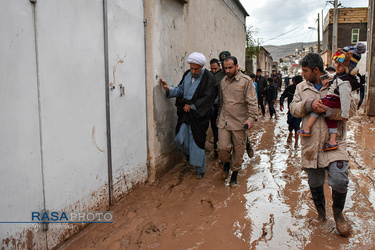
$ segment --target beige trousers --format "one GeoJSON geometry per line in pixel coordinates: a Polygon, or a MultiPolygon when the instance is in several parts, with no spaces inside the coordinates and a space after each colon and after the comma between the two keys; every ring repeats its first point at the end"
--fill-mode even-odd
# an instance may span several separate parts
{"type": "Polygon", "coordinates": [[[241,130],[228,130],[219,128],[218,134],[219,142],[218,140],[219,159],[224,163],[231,162],[231,171],[240,171],[243,159],[243,155],[245,150],[246,138],[246,132],[241,130]]]}

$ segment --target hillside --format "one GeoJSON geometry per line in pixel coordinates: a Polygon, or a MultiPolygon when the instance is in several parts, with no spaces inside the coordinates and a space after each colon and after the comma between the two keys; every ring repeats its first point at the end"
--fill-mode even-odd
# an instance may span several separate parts
{"type": "Polygon", "coordinates": [[[318,43],[315,41],[316,42],[302,43],[303,42],[275,46],[277,45],[267,45],[263,46],[271,55],[274,61],[278,61],[279,57],[283,57],[295,52],[296,49],[300,50],[304,47],[308,47],[313,46],[318,43]]]}

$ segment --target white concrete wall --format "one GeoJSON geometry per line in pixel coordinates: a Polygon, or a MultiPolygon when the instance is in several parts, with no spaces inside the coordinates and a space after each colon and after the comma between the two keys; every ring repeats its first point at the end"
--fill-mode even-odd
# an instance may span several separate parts
{"type": "MultiPolygon", "coordinates": [[[[104,85],[105,81],[102,1],[81,0],[55,1],[44,0],[37,3],[37,19],[40,81],[42,130],[46,209],[50,211],[77,211],[94,210],[95,207],[105,209],[108,202],[108,189],[106,185],[108,178],[107,170],[106,119],[104,85]]],[[[51,228],[47,233],[50,244],[54,245],[64,238],[65,232],[57,228],[51,228]]]]}
{"type": "MultiPolygon", "coordinates": [[[[148,124],[150,156],[150,171],[151,179],[157,178],[159,171],[163,172],[174,166],[176,162],[181,161],[181,155],[172,153],[176,150],[173,143],[176,120],[176,110],[174,104],[174,99],[168,101],[165,97],[165,93],[160,86],[159,81],[160,76],[170,85],[175,85],[179,83],[183,74],[189,67],[186,61],[189,54],[195,51],[203,53],[206,57],[208,63],[211,58],[218,58],[220,52],[224,50],[230,51],[238,59],[240,67],[245,68],[245,46],[246,42],[245,19],[245,14],[240,12],[233,0],[207,0],[203,1],[191,0],[184,4],[177,0],[145,0],[145,10],[148,23],[146,29],[147,75],[148,93],[147,100],[148,110],[152,110],[148,116],[150,121],[148,124]],[[235,10],[229,7],[236,6],[235,10]]],[[[205,67],[209,70],[209,63],[205,67]]]]}
{"type": "MultiPolygon", "coordinates": [[[[33,4],[28,1],[5,1],[0,10],[0,116],[0,191],[1,195],[0,210],[0,222],[31,222],[31,212],[39,212],[44,208],[50,211],[102,211],[107,209],[109,204],[106,121],[104,33],[103,28],[103,0],[92,0],[38,0],[36,4],[36,17],[37,41],[34,40],[33,4]],[[35,47],[39,50],[37,57],[35,47]],[[39,68],[37,75],[37,61],[39,68]]],[[[109,68],[111,85],[116,87],[110,91],[112,155],[112,171],[114,183],[114,200],[118,199],[136,183],[144,182],[147,177],[147,161],[144,33],[142,0],[108,0],[109,68]],[[125,87],[125,95],[120,96],[119,83],[125,87]]],[[[23,223],[0,223],[1,248],[13,248],[18,245],[22,248],[33,247],[39,249],[52,248],[82,226],[76,224],[58,228],[52,226],[44,233],[39,226],[23,223]]]]}
{"type": "MultiPolygon", "coordinates": [[[[43,190],[42,180],[39,132],[39,121],[37,84],[36,75],[36,60],[34,42],[34,29],[32,11],[29,1],[7,1],[2,3],[0,11],[0,134],[0,222],[9,222],[30,221],[31,211],[35,210],[39,211],[43,209],[43,190]]],[[[12,241],[16,238],[27,244],[33,238],[37,231],[30,228],[29,224],[6,224],[0,223],[0,232],[1,246],[6,247],[14,246],[12,241]],[[29,239],[30,234],[34,236],[29,239]]],[[[40,241],[38,246],[45,247],[45,242],[40,241]]],[[[38,239],[42,239],[43,235],[38,239]]]]}
{"type": "Polygon", "coordinates": [[[148,178],[147,163],[147,138],[146,115],[146,98],[145,65],[144,22],[143,24],[144,15],[143,0],[113,0],[108,2],[109,50],[110,85],[116,88],[110,91],[111,105],[111,127],[114,193],[114,197],[116,200],[123,196],[135,183],[144,182],[148,178]],[[125,88],[122,96],[120,90],[120,84],[125,88]]]}

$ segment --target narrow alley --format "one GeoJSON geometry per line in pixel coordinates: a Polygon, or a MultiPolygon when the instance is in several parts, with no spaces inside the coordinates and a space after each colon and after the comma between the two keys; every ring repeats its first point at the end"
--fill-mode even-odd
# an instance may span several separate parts
{"type": "MultiPolygon", "coordinates": [[[[209,152],[206,176],[201,180],[196,179],[193,168],[181,163],[155,183],[143,185],[136,188],[113,207],[114,224],[91,224],[61,245],[57,249],[375,249],[375,243],[375,166],[375,132],[375,119],[366,119],[359,115],[352,118],[348,125],[348,150],[350,154],[350,182],[345,211],[352,230],[348,238],[340,237],[336,230],[331,209],[332,202],[328,185],[325,186],[328,220],[321,225],[314,221],[316,213],[307,182],[307,176],[300,168],[300,145],[294,147],[294,141],[287,142],[288,133],[285,112],[277,111],[277,119],[272,119],[267,116],[259,120],[251,133],[251,139],[256,155],[250,159],[245,153],[243,167],[239,177],[239,185],[237,189],[230,189],[228,184],[221,179],[221,169],[218,160],[209,152]]],[[[212,150],[212,143],[208,148],[212,150]]]]}

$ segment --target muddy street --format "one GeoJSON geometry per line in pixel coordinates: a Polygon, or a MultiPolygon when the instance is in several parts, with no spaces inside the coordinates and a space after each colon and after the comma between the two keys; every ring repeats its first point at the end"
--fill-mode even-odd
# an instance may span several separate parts
{"type": "MultiPolygon", "coordinates": [[[[314,221],[316,213],[307,182],[307,176],[300,168],[300,145],[295,146],[294,137],[292,142],[287,142],[288,133],[286,119],[286,111],[280,112],[277,105],[277,118],[261,117],[251,132],[251,139],[256,155],[250,159],[245,153],[243,167],[239,174],[239,184],[237,189],[230,189],[228,183],[222,180],[219,160],[214,158],[212,153],[207,152],[207,169],[205,177],[201,180],[197,180],[193,167],[181,163],[153,184],[146,184],[138,187],[113,207],[114,224],[92,224],[65,242],[58,249],[246,249],[375,249],[375,161],[375,121],[359,115],[351,119],[348,126],[348,149],[350,153],[350,181],[346,205],[344,210],[352,228],[351,235],[347,238],[339,236],[336,230],[331,209],[332,201],[329,188],[326,183],[325,190],[327,205],[327,221],[321,224],[314,221]]],[[[212,143],[208,148],[212,151],[212,143]]]]}

